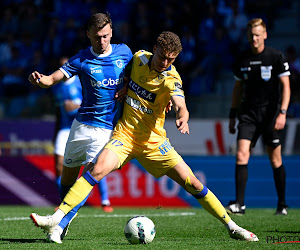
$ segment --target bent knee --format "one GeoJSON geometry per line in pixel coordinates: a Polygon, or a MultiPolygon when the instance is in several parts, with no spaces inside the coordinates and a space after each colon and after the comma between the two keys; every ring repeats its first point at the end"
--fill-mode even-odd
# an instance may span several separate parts
{"type": "Polygon", "coordinates": [[[190,194],[194,195],[197,194],[202,191],[204,187],[203,185],[196,177],[192,176],[187,176],[185,182],[185,186],[186,192],[187,190],[190,194]]]}

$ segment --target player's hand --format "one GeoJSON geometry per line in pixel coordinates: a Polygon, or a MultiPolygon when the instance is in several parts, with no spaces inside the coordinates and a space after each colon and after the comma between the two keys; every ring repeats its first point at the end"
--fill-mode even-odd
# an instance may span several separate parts
{"type": "Polygon", "coordinates": [[[76,109],[78,109],[78,107],[79,105],[70,100],[65,100],[64,103],[64,109],[68,112],[70,112],[76,109]]]}
{"type": "Polygon", "coordinates": [[[124,86],[115,94],[115,98],[118,99],[116,100],[122,102],[124,99],[126,95],[128,90],[129,80],[127,77],[124,77],[124,86]]]}
{"type": "Polygon", "coordinates": [[[170,100],[167,105],[166,108],[166,113],[170,112],[172,108],[173,105],[171,100],[170,100]]]}
{"type": "Polygon", "coordinates": [[[236,132],[235,125],[236,121],[235,118],[230,118],[229,121],[229,131],[232,135],[233,134],[236,132]]]}
{"type": "Polygon", "coordinates": [[[286,116],[287,115],[283,114],[280,113],[276,119],[274,129],[276,130],[280,130],[284,129],[286,121],[286,116]]]}
{"type": "Polygon", "coordinates": [[[176,119],[176,125],[179,132],[180,130],[180,133],[184,134],[188,133],[186,134],[189,134],[189,126],[187,122],[188,121],[184,121],[181,119],[176,119]]]}
{"type": "Polygon", "coordinates": [[[37,85],[39,81],[44,75],[39,73],[40,72],[35,71],[29,75],[28,78],[29,82],[34,85],[37,85]]]}

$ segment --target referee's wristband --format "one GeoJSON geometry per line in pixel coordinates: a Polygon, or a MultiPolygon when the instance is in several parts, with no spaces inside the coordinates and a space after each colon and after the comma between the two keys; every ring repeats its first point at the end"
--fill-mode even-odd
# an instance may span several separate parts
{"type": "Polygon", "coordinates": [[[229,114],[229,118],[232,119],[236,118],[237,114],[237,109],[235,108],[231,108],[229,114]]]}

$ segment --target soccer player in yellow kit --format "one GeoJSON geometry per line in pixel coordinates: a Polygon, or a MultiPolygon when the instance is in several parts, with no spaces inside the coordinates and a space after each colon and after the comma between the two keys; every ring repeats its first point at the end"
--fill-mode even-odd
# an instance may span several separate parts
{"type": "MultiPolygon", "coordinates": [[[[148,172],[157,178],[166,175],[183,187],[187,192],[191,193],[206,210],[224,224],[231,238],[250,241],[259,241],[256,235],[238,226],[229,216],[220,202],[212,192],[197,179],[189,167],[171,145],[166,135],[164,127],[166,106],[171,98],[176,115],[176,125],[180,133],[189,134],[189,128],[188,123],[189,115],[186,105],[180,76],[172,64],[182,49],[179,37],[172,32],[166,31],[160,34],[153,48],[153,53],[141,50],[134,55],[132,61],[127,68],[130,78],[129,86],[122,117],[117,124],[112,138],[98,158],[93,168],[83,174],[76,182],[65,197],[58,210],[51,216],[41,216],[35,213],[31,213],[31,218],[36,225],[47,231],[55,232],[54,228],[65,215],[75,207],[79,208],[94,186],[105,176],[115,170],[119,169],[129,161],[136,158],[148,172]]],[[[55,237],[51,239],[56,242],[55,237]]]]}

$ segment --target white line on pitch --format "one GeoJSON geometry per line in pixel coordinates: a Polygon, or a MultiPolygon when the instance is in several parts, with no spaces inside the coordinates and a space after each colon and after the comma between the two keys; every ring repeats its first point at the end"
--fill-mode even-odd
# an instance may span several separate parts
{"type": "MultiPolygon", "coordinates": [[[[82,215],[84,214],[78,215],[77,219],[78,218],[97,217],[115,218],[132,217],[138,215],[143,215],[151,217],[158,217],[167,216],[171,217],[180,216],[193,216],[197,213],[191,212],[181,212],[183,213],[175,212],[172,212],[168,213],[164,213],[158,214],[160,213],[153,214],[149,213],[145,214],[117,214],[107,215],[103,214],[93,215],[82,215]]],[[[0,219],[0,221],[12,221],[25,220],[29,220],[29,216],[27,217],[11,217],[0,219]]]]}

